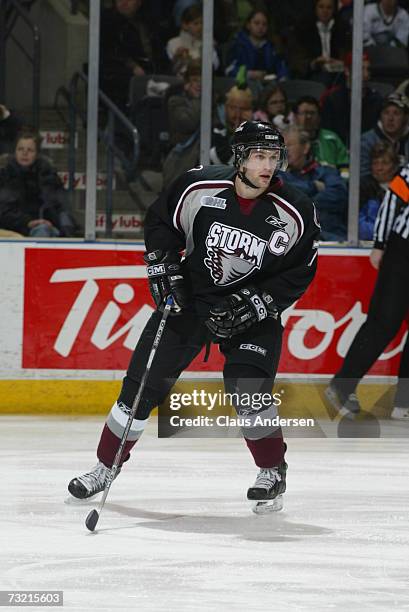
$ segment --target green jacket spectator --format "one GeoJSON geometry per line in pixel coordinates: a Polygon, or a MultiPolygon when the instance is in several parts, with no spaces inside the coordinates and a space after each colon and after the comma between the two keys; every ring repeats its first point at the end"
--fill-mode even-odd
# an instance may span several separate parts
{"type": "Polygon", "coordinates": [[[332,166],[339,169],[344,176],[347,173],[349,164],[349,156],[345,145],[339,136],[334,132],[320,127],[321,120],[319,103],[317,99],[311,96],[304,96],[297,101],[294,107],[294,122],[300,129],[308,133],[312,144],[312,152],[314,159],[322,165],[332,166]]]}

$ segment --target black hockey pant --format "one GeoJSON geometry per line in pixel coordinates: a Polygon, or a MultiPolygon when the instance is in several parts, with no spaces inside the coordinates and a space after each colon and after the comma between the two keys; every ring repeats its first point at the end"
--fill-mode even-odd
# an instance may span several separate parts
{"type": "MultiPolygon", "coordinates": [[[[128,458],[130,450],[140,436],[152,409],[164,401],[177,379],[204,347],[208,338],[208,331],[203,320],[193,313],[186,312],[178,316],[169,316],[146,383],[124,450],[124,459],[128,458]]],[[[278,365],[281,350],[282,330],[280,322],[269,318],[256,324],[244,333],[222,342],[220,349],[225,358],[223,374],[227,393],[237,391],[237,384],[244,386],[246,393],[253,391],[271,393],[278,365]],[[252,389],[252,380],[257,388],[252,389]]],[[[106,465],[111,465],[127,420],[127,413],[132,405],[138,389],[162,314],[155,310],[144,329],[132,356],[119,397],[107,418],[98,449],[98,457],[106,465]]],[[[246,441],[258,467],[272,467],[281,463],[284,453],[284,446],[281,430],[278,429],[262,438],[256,439],[247,438],[244,431],[246,441]]]]}

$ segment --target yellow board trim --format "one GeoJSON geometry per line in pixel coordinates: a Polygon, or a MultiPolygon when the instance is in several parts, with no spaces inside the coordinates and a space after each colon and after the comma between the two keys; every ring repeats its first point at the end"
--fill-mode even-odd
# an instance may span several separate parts
{"type": "MultiPolygon", "coordinates": [[[[74,380],[45,380],[0,380],[0,415],[15,414],[46,415],[106,415],[119,394],[122,381],[74,380]]],[[[283,403],[279,410],[281,417],[326,418],[331,419],[335,416],[326,403],[323,393],[326,385],[322,383],[293,383],[277,380],[273,391],[282,393],[283,403]]],[[[361,385],[358,393],[362,408],[380,418],[389,418],[393,399],[393,385],[371,383],[361,385]]],[[[197,382],[179,379],[172,391],[186,393],[198,387],[197,382]]],[[[215,392],[222,388],[221,381],[207,381],[203,380],[199,386],[209,392],[215,392]]],[[[197,408],[191,408],[189,412],[198,415],[197,408]]]]}

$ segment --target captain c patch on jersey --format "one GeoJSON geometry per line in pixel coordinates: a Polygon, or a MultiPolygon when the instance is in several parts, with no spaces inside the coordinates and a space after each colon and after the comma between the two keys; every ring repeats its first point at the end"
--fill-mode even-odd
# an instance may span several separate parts
{"type": "Polygon", "coordinates": [[[253,234],[240,229],[228,226],[218,222],[214,222],[211,226],[206,238],[207,256],[204,260],[205,265],[209,268],[212,277],[216,285],[228,285],[249,275],[254,269],[260,269],[267,244],[265,240],[261,239],[253,234]]]}

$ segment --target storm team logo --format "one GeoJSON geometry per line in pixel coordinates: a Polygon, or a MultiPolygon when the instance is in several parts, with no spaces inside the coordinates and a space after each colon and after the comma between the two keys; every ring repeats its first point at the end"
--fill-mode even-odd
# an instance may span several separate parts
{"type": "Polygon", "coordinates": [[[215,222],[210,227],[206,240],[207,256],[204,260],[205,265],[209,268],[212,277],[216,285],[228,285],[249,275],[255,269],[260,269],[267,243],[253,234],[239,229],[215,222]]]}

